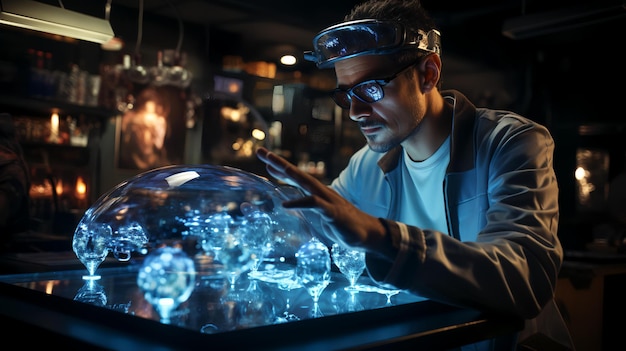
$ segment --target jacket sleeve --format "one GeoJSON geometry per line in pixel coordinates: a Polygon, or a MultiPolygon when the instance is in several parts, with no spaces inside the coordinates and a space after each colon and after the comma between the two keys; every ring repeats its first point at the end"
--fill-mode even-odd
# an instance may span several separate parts
{"type": "Polygon", "coordinates": [[[396,286],[427,298],[455,305],[517,315],[527,319],[535,317],[548,302],[552,300],[563,257],[563,253],[557,235],[558,211],[558,187],[552,161],[554,146],[553,139],[544,127],[530,123],[508,123],[496,127],[481,140],[477,140],[476,168],[481,170],[476,178],[488,182],[485,186],[486,209],[475,209],[483,224],[473,241],[461,241],[443,233],[420,228],[382,218],[398,255],[391,262],[372,254],[367,255],[368,272],[373,279],[396,286]]]}

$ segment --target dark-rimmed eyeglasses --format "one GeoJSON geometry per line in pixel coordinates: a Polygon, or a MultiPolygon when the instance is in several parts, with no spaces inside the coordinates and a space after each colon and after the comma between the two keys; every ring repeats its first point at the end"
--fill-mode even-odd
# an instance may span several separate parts
{"type": "Polygon", "coordinates": [[[343,109],[350,109],[353,96],[359,100],[366,103],[373,103],[381,100],[384,96],[384,91],[383,87],[396,78],[405,71],[412,67],[420,61],[416,60],[409,65],[403,68],[394,74],[384,79],[374,79],[361,82],[347,89],[337,88],[331,91],[331,96],[337,105],[343,109]]]}

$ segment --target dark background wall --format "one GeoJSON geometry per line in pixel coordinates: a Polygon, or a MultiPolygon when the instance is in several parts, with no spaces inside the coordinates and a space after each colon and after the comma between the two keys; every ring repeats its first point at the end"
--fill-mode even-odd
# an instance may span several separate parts
{"type": "MultiPolygon", "coordinates": [[[[498,1],[492,0],[447,2],[424,0],[423,4],[433,15],[441,29],[443,46],[443,87],[461,90],[478,105],[512,110],[546,125],[554,135],[557,144],[555,163],[560,186],[562,240],[570,247],[580,247],[590,240],[593,227],[606,219],[603,205],[583,212],[577,207],[576,185],[573,173],[576,166],[576,150],[581,147],[605,150],[611,155],[607,181],[611,181],[623,168],[625,115],[620,103],[624,97],[625,57],[622,38],[626,24],[623,10],[614,15],[601,12],[585,19],[577,17],[558,30],[548,29],[526,38],[513,39],[503,35],[503,29],[511,19],[521,18],[528,24],[540,24],[542,18],[558,22],[565,18],[570,9],[593,14],[604,8],[618,8],[622,2],[613,0],[591,1],[498,1]]],[[[157,51],[177,48],[178,42],[186,56],[185,65],[195,75],[190,90],[199,97],[213,90],[213,75],[222,73],[222,60],[225,55],[241,55],[244,61],[270,60],[266,50],[281,40],[287,41],[301,52],[307,48],[315,32],[341,19],[347,10],[358,1],[321,1],[311,8],[294,6],[290,1],[205,1],[145,0],[141,44],[137,46],[139,1],[114,0],[110,20],[116,35],[125,41],[122,51],[103,51],[98,44],[61,41],[4,26],[0,27],[0,61],[16,63],[21,70],[29,64],[25,53],[29,47],[53,53],[51,68],[65,70],[73,62],[96,75],[102,66],[121,63],[124,54],[131,55],[147,66],[156,64],[157,51]]],[[[276,84],[320,81],[334,83],[333,71],[319,71],[311,63],[302,63],[296,68],[278,68],[281,75],[276,84]]],[[[105,1],[64,0],[66,8],[101,17],[105,1]]],[[[28,94],[24,80],[6,81],[10,73],[3,71],[0,94],[28,94]]],[[[198,130],[188,130],[186,160],[197,163],[202,158],[191,149],[202,141],[198,130]]],[[[103,124],[103,148],[113,153],[115,123],[110,119],[103,124]]],[[[254,103],[254,87],[259,77],[241,75],[247,89],[244,97],[254,103]]],[[[101,190],[131,174],[126,171],[103,176],[109,181],[101,190]]],[[[275,118],[266,109],[262,116],[270,122],[275,118]]],[[[56,6],[57,1],[46,1],[56,6]]]]}

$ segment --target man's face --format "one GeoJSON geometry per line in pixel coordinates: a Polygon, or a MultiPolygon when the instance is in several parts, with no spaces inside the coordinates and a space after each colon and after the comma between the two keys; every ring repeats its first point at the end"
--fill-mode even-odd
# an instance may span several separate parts
{"type": "MultiPolygon", "coordinates": [[[[371,103],[364,102],[353,96],[349,112],[350,118],[357,122],[371,149],[378,152],[385,152],[400,144],[416,131],[425,113],[424,94],[419,90],[417,64],[400,74],[383,87],[384,96],[381,100],[371,103]]],[[[360,56],[337,62],[335,66],[338,87],[342,89],[348,89],[364,81],[374,79],[383,79],[393,76],[405,67],[396,65],[386,56],[360,56]]]]}

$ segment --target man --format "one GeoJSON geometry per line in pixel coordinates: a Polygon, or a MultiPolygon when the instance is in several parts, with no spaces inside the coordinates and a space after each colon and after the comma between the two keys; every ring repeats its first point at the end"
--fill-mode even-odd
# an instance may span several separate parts
{"type": "Polygon", "coordinates": [[[344,22],[323,30],[314,39],[314,52],[304,54],[321,68],[334,67],[338,84],[332,96],[359,126],[368,143],[351,158],[347,167],[328,187],[262,147],[256,153],[272,176],[302,188],[308,196],[284,203],[285,207],[309,209],[319,215],[319,232],[329,242],[339,242],[365,250],[368,274],[376,280],[440,302],[519,316],[529,320],[521,335],[502,337],[467,346],[467,349],[495,350],[514,349],[516,341],[541,342],[543,349],[559,343],[571,347],[571,339],[552,299],[564,254],[557,236],[558,216],[558,187],[553,167],[554,141],[546,128],[512,112],[477,108],[459,91],[439,91],[442,64],[439,33],[418,0],[371,0],[355,7],[344,22]]]}

